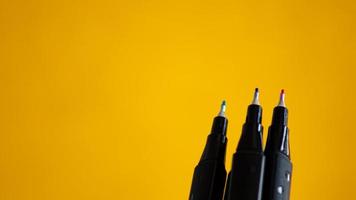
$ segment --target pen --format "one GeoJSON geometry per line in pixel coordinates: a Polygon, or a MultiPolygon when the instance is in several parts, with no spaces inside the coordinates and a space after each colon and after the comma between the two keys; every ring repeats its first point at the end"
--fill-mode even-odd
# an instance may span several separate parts
{"type": "Polygon", "coordinates": [[[285,95],[284,90],[282,90],[280,96],[279,104],[274,108],[272,122],[271,126],[269,128],[268,135],[265,152],[266,159],[265,176],[263,192],[263,200],[289,200],[291,179],[292,168],[292,164],[290,158],[289,135],[289,130],[287,126],[288,120],[288,111],[285,105],[285,95]]]}
{"type": "Polygon", "coordinates": [[[227,142],[226,134],[228,119],[225,117],[226,103],[224,100],[221,105],[220,111],[214,119],[211,131],[207,139],[206,145],[204,149],[203,153],[198,164],[195,168],[190,192],[189,200],[221,200],[223,197],[224,188],[226,179],[225,158],[227,142]]]}
{"type": "Polygon", "coordinates": [[[255,90],[253,101],[248,107],[246,121],[243,126],[242,133],[235,154],[233,155],[232,168],[229,174],[227,186],[224,199],[227,200],[261,200],[265,158],[264,156],[262,144],[262,136],[263,128],[261,124],[262,116],[262,109],[259,103],[259,91],[257,87],[255,90]]]}

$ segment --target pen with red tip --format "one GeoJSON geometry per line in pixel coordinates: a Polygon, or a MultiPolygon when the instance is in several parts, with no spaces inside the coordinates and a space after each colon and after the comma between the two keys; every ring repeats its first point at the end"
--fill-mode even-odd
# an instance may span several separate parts
{"type": "Polygon", "coordinates": [[[292,164],[290,159],[289,136],[289,130],[287,126],[288,120],[288,110],[285,105],[285,94],[283,89],[280,95],[280,99],[278,105],[274,108],[272,122],[271,126],[269,128],[267,141],[265,151],[266,160],[265,167],[265,172],[263,192],[263,200],[289,200],[292,168],[292,164]]]}

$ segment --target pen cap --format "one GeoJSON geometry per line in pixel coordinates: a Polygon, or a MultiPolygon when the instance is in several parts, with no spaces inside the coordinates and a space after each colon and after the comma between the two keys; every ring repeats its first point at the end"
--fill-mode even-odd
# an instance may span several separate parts
{"type": "Polygon", "coordinates": [[[248,108],[246,118],[246,123],[256,123],[261,124],[262,118],[262,109],[260,105],[252,104],[248,106],[248,108]]]}
{"type": "Polygon", "coordinates": [[[204,149],[204,151],[201,157],[201,161],[206,160],[215,159],[220,161],[225,162],[225,158],[227,141],[226,134],[228,121],[226,117],[218,116],[214,118],[214,120],[211,132],[207,139],[206,145],[204,149]]]}
{"type": "Polygon", "coordinates": [[[251,150],[261,152],[263,151],[262,142],[262,136],[263,128],[261,124],[262,116],[262,110],[261,106],[253,104],[251,104],[248,108],[246,119],[246,121],[243,127],[240,139],[237,147],[237,151],[243,151],[241,150],[247,151],[251,150]]]}
{"type": "Polygon", "coordinates": [[[280,125],[287,126],[288,124],[288,109],[286,107],[280,106],[276,106],[273,111],[272,125],[280,125]]]}
{"type": "Polygon", "coordinates": [[[288,112],[287,108],[280,106],[278,106],[274,108],[272,122],[271,126],[269,128],[267,141],[266,146],[265,155],[270,154],[274,152],[279,152],[289,157],[290,157],[289,136],[289,130],[287,126],[288,122],[288,112]]]}
{"type": "Polygon", "coordinates": [[[222,135],[226,137],[227,125],[228,121],[227,118],[226,118],[222,116],[218,116],[214,118],[213,124],[211,130],[211,134],[215,134],[222,135]]]}

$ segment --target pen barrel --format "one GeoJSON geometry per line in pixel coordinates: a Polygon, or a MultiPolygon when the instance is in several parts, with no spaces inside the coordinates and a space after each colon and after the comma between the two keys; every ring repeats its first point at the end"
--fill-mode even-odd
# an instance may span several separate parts
{"type": "Polygon", "coordinates": [[[266,163],[263,194],[263,200],[289,200],[290,196],[291,181],[292,169],[292,164],[288,156],[280,152],[276,152],[266,156],[266,163]]]}
{"type": "Polygon", "coordinates": [[[265,158],[263,152],[242,151],[234,154],[233,158],[232,169],[229,175],[229,181],[227,190],[226,188],[225,200],[261,200],[262,196],[263,182],[264,172],[265,158]]]}
{"type": "Polygon", "coordinates": [[[224,135],[214,134],[210,134],[208,137],[204,150],[201,157],[200,162],[202,162],[208,160],[216,160],[220,162],[225,163],[226,153],[227,139],[224,135]]]}
{"type": "Polygon", "coordinates": [[[205,160],[201,162],[195,167],[190,195],[189,200],[222,200],[226,178],[226,171],[224,163],[220,161],[216,160],[205,160]]]}
{"type": "Polygon", "coordinates": [[[211,133],[208,137],[203,153],[200,160],[198,164],[195,168],[189,198],[189,200],[222,200],[223,196],[226,178],[227,173],[225,167],[225,158],[227,143],[226,133],[227,123],[227,119],[223,117],[215,117],[211,133]]]}

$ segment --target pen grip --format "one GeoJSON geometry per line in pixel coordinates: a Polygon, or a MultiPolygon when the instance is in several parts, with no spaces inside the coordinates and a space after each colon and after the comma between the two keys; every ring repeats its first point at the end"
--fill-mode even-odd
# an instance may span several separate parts
{"type": "Polygon", "coordinates": [[[264,196],[264,200],[289,200],[290,196],[291,177],[292,171],[292,164],[289,158],[284,154],[279,152],[275,152],[275,153],[267,157],[265,177],[264,196]]]}
{"type": "Polygon", "coordinates": [[[206,160],[200,162],[196,167],[194,171],[193,179],[192,184],[189,200],[222,200],[226,178],[226,171],[225,166],[222,161],[212,160],[206,160]]]}
{"type": "Polygon", "coordinates": [[[233,159],[232,170],[229,179],[230,179],[228,184],[229,188],[226,189],[227,192],[225,200],[261,200],[262,194],[263,179],[265,158],[262,152],[239,152],[234,154],[233,159]]]}

